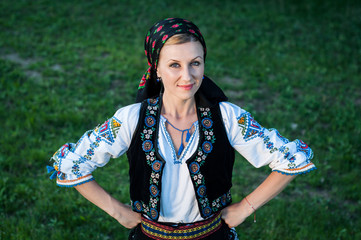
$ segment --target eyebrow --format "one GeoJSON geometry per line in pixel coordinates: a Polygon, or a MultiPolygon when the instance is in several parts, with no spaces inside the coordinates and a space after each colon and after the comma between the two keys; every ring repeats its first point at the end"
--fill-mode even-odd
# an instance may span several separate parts
{"type": "MultiPolygon", "coordinates": [[[[177,62],[180,60],[173,59],[169,59],[168,62],[173,61],[177,62]]],[[[192,61],[198,58],[204,59],[202,58],[204,57],[198,56],[194,58],[193,57],[192,61]]]]}

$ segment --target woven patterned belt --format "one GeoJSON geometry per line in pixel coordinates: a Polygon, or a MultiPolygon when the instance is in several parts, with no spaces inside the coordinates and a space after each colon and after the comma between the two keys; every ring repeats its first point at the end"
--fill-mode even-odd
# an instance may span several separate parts
{"type": "Polygon", "coordinates": [[[162,223],[152,221],[142,216],[141,228],[142,232],[149,237],[155,239],[163,240],[170,239],[191,239],[195,240],[197,239],[201,239],[217,231],[222,226],[221,219],[221,214],[219,213],[214,216],[206,220],[187,225],[177,226],[172,226],[161,224],[162,223]]]}

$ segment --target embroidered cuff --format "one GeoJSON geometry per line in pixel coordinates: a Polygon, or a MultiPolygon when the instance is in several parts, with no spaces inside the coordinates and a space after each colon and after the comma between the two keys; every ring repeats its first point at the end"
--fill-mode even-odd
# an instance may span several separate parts
{"type": "Polygon", "coordinates": [[[288,175],[295,175],[304,174],[317,169],[315,165],[311,162],[310,161],[307,165],[300,167],[296,168],[282,169],[275,169],[271,170],[273,171],[288,175]]]}
{"type": "Polygon", "coordinates": [[[68,180],[64,179],[64,180],[57,178],[57,185],[61,187],[74,187],[85,183],[90,181],[94,180],[93,176],[90,174],[83,176],[76,179],[70,180],[68,180]]]}

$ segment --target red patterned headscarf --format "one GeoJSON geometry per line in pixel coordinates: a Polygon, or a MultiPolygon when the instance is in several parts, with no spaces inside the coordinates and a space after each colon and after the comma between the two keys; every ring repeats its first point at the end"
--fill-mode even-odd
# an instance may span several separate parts
{"type": "Polygon", "coordinates": [[[161,83],[156,80],[157,76],[156,71],[159,58],[159,54],[161,49],[169,38],[177,34],[182,34],[187,33],[195,36],[202,45],[204,50],[204,60],[206,55],[206,45],[203,37],[197,26],[191,22],[187,20],[179,18],[168,18],[158,22],[151,27],[146,36],[145,41],[145,53],[147,57],[148,61],[149,68],[143,76],[140,82],[136,100],[136,102],[140,102],[148,98],[156,96],[160,94],[161,87],[161,83]]]}

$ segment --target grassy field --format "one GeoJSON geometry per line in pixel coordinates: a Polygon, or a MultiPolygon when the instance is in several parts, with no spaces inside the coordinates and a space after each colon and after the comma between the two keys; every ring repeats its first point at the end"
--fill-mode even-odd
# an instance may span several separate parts
{"type": "MultiPolygon", "coordinates": [[[[208,46],[206,73],[222,87],[233,102],[248,110],[265,127],[277,129],[289,139],[299,138],[308,143],[314,151],[318,170],[297,178],[285,191],[257,212],[257,224],[250,218],[236,229],[242,239],[321,239],[361,239],[361,186],[359,178],[361,174],[361,3],[357,1],[318,0],[294,1],[223,1],[203,0],[190,2],[165,0],[143,1],[49,1],[2,0],[0,4],[0,115],[1,123],[0,152],[0,240],[19,239],[127,239],[128,230],[80,196],[74,189],[60,188],[50,181],[45,168],[52,154],[65,142],[75,142],[86,130],[91,129],[111,116],[119,107],[133,103],[140,78],[147,67],[143,49],[143,39],[149,27],[160,19],[173,16],[190,19],[200,27],[208,46]]],[[[129,202],[126,157],[120,157],[94,173],[99,183],[123,202],[129,202]]],[[[255,169],[239,156],[235,165],[233,195],[235,201],[240,200],[264,179],[270,171],[268,167],[255,169]]]]}

